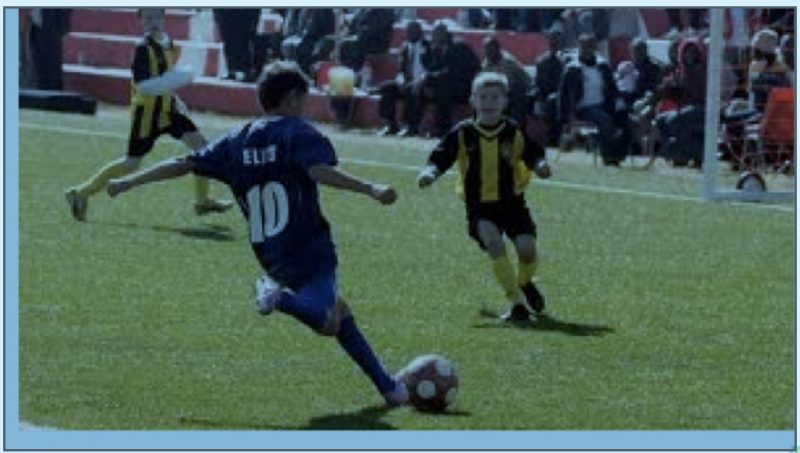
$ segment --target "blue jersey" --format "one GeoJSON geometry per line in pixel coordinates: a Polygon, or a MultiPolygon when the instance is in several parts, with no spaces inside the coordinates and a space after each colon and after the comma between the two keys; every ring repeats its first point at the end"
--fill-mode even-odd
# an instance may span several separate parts
{"type": "Polygon", "coordinates": [[[298,117],[260,118],[232,131],[190,156],[195,164],[194,173],[221,181],[230,187],[248,222],[250,243],[262,266],[274,279],[293,289],[298,288],[320,273],[335,269],[337,261],[328,223],[322,214],[319,204],[317,184],[311,178],[307,170],[318,164],[334,166],[338,163],[335,152],[329,141],[308,122],[298,117]]]}

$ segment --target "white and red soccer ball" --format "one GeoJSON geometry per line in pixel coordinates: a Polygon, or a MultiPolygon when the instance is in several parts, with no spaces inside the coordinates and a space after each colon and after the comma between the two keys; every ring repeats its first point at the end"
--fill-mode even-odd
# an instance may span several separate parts
{"type": "Polygon", "coordinates": [[[424,412],[443,412],[454,403],[458,392],[459,378],[454,364],[448,359],[440,355],[428,354],[416,358],[398,373],[399,377],[404,381],[408,389],[410,403],[418,410],[424,412]]]}

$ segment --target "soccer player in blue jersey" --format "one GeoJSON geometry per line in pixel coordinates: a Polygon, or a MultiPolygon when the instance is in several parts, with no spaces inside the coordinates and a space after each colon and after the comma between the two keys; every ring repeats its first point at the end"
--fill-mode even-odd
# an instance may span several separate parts
{"type": "Polygon", "coordinates": [[[328,186],[364,194],[384,204],[392,204],[398,196],[392,187],[363,180],[337,169],[337,158],[331,143],[307,121],[300,118],[309,84],[295,63],[278,61],[269,65],[263,73],[258,86],[259,102],[267,115],[234,129],[200,150],[186,156],[166,160],[148,169],[125,178],[111,181],[107,191],[112,197],[143,184],[174,178],[191,173],[219,180],[230,187],[247,221],[251,245],[266,274],[256,282],[256,307],[261,314],[267,315],[276,310],[291,315],[321,335],[333,336],[369,377],[390,406],[405,404],[409,398],[405,384],[388,374],[359,330],[348,306],[338,293],[336,274],[337,258],[328,223],[322,214],[318,198],[318,183],[328,186]]]}

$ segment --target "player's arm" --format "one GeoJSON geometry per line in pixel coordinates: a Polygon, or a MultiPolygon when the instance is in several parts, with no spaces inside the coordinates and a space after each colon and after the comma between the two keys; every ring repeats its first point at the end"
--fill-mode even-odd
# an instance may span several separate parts
{"type": "Polygon", "coordinates": [[[545,179],[549,178],[552,174],[551,170],[546,160],[546,156],[544,148],[539,143],[527,136],[527,134],[523,133],[524,141],[524,146],[522,156],[523,160],[528,168],[541,178],[545,179]]]}
{"type": "Polygon", "coordinates": [[[147,94],[154,95],[163,95],[172,93],[179,88],[188,84],[193,80],[194,74],[188,70],[178,69],[174,69],[166,72],[162,75],[157,77],[152,77],[142,81],[137,84],[137,89],[147,94]]]}
{"type": "Polygon", "coordinates": [[[456,159],[458,148],[458,130],[451,130],[438,144],[435,149],[431,152],[426,165],[422,168],[417,178],[417,182],[420,188],[428,187],[450,168],[456,159]]]}
{"type": "Polygon", "coordinates": [[[135,51],[132,67],[133,79],[137,89],[146,94],[151,95],[162,95],[169,94],[181,87],[191,82],[193,78],[193,73],[189,71],[181,69],[174,69],[166,72],[160,76],[155,76],[150,73],[148,51],[146,45],[138,45],[135,51]]]}
{"type": "Polygon", "coordinates": [[[130,190],[141,185],[177,178],[193,171],[195,166],[195,162],[185,156],[165,160],[149,168],[129,176],[123,178],[111,180],[107,188],[108,194],[113,197],[130,190]]]}
{"type": "Polygon", "coordinates": [[[367,195],[383,204],[391,204],[395,202],[397,198],[397,193],[390,185],[379,184],[359,178],[332,166],[324,164],[318,164],[309,168],[308,173],[313,180],[321,184],[338,189],[359,193],[367,195]]]}

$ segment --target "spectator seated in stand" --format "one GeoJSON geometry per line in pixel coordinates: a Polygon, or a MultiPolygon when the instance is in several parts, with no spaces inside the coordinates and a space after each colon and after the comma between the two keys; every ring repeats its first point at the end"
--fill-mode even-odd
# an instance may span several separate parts
{"type": "Polygon", "coordinates": [[[334,36],[336,21],[334,10],[325,8],[313,8],[311,9],[290,9],[285,20],[289,25],[289,31],[293,33],[284,38],[281,44],[281,52],[284,59],[296,61],[305,74],[311,74],[314,63],[324,60],[329,60],[331,53],[335,47],[335,40],[334,36]]]}
{"type": "Polygon", "coordinates": [[[765,28],[757,32],[753,37],[751,43],[752,60],[748,69],[748,101],[738,100],[730,103],[722,117],[723,124],[721,137],[720,152],[721,159],[729,161],[735,171],[753,166],[750,160],[754,158],[752,142],[757,142],[761,131],[762,118],[772,92],[777,88],[791,88],[793,81],[790,70],[779,55],[779,36],[774,30],[765,28]]]}
{"type": "MultiPolygon", "coordinates": [[[[631,52],[633,65],[637,73],[635,88],[633,93],[627,101],[629,112],[629,129],[631,133],[631,145],[633,154],[644,154],[648,148],[650,125],[653,118],[654,106],[656,99],[655,95],[663,78],[663,68],[656,60],[649,56],[648,46],[646,40],[637,37],[631,44],[631,52]]],[[[677,62],[677,45],[674,45],[674,57],[677,62]]]]}
{"type": "Polygon", "coordinates": [[[631,113],[632,129],[632,136],[639,146],[645,150],[645,154],[649,155],[650,159],[644,168],[651,168],[658,156],[662,139],[660,132],[663,128],[663,124],[666,120],[678,107],[678,95],[676,91],[677,81],[679,77],[679,68],[678,51],[682,41],[679,36],[669,42],[668,55],[669,62],[663,67],[657,87],[653,92],[647,93],[640,99],[635,102],[631,113]]]}
{"type": "Polygon", "coordinates": [[[578,59],[569,63],[566,67],[560,83],[559,96],[560,118],[567,127],[567,133],[571,133],[570,126],[574,121],[590,122],[597,126],[600,151],[604,165],[618,166],[626,155],[625,137],[626,113],[624,107],[624,102],[620,99],[611,69],[607,62],[597,54],[595,37],[591,34],[583,34],[578,37],[580,45],[578,59]]]}
{"type": "Polygon", "coordinates": [[[617,69],[614,75],[615,81],[619,95],[625,103],[626,109],[629,110],[632,108],[634,102],[637,98],[636,86],[639,78],[639,73],[632,61],[623,61],[618,64],[617,69]]]}
{"type": "Polygon", "coordinates": [[[408,129],[404,135],[415,135],[419,133],[419,128],[425,105],[434,100],[436,108],[435,127],[434,135],[439,137],[445,134],[452,126],[452,111],[454,106],[459,103],[467,103],[471,92],[471,84],[474,77],[480,70],[480,61],[469,45],[461,41],[454,41],[444,21],[437,21],[433,28],[430,52],[425,57],[426,61],[425,66],[429,69],[423,74],[422,87],[418,101],[413,106],[409,105],[407,118],[409,123],[408,129]]]}
{"type": "Polygon", "coordinates": [[[675,101],[675,109],[660,115],[657,120],[661,142],[660,154],[677,167],[689,165],[698,168],[702,166],[705,120],[705,111],[707,76],[705,47],[698,38],[683,38],[678,49],[678,68],[673,78],[669,80],[664,89],[668,91],[663,95],[675,101]]]}
{"type": "Polygon", "coordinates": [[[396,77],[379,85],[377,89],[381,96],[379,107],[380,116],[387,124],[377,134],[381,136],[398,134],[400,130],[396,112],[396,105],[399,98],[403,98],[405,103],[404,114],[404,120],[411,128],[405,129],[404,135],[412,135],[418,133],[418,125],[411,126],[409,119],[409,112],[415,112],[420,109],[414,105],[419,102],[422,95],[424,76],[429,67],[430,42],[424,38],[421,24],[414,19],[406,24],[406,41],[400,49],[400,63],[396,77]]]}
{"type": "Polygon", "coordinates": [[[395,18],[394,11],[388,8],[358,8],[354,13],[348,26],[348,35],[339,42],[340,62],[358,73],[364,64],[366,55],[387,53],[390,47],[395,18]]]}
{"type": "Polygon", "coordinates": [[[754,35],[751,44],[753,57],[748,71],[750,107],[762,113],[771,90],[775,87],[789,87],[792,82],[789,77],[789,69],[778,56],[779,36],[773,29],[761,29],[754,35]]]}
{"type": "Polygon", "coordinates": [[[536,69],[534,83],[531,94],[533,101],[533,117],[539,122],[544,123],[545,132],[536,138],[541,142],[552,146],[558,143],[558,139],[561,135],[561,124],[558,120],[558,95],[559,83],[563,73],[565,56],[562,50],[563,34],[559,21],[548,30],[549,50],[537,59],[535,65],[536,69]]]}
{"type": "Polygon", "coordinates": [[[507,116],[513,119],[524,129],[530,103],[528,96],[532,86],[532,80],[520,62],[508,52],[502,49],[496,37],[489,36],[484,39],[484,52],[485,58],[482,67],[483,71],[500,73],[506,76],[508,83],[508,97],[507,116]]]}

